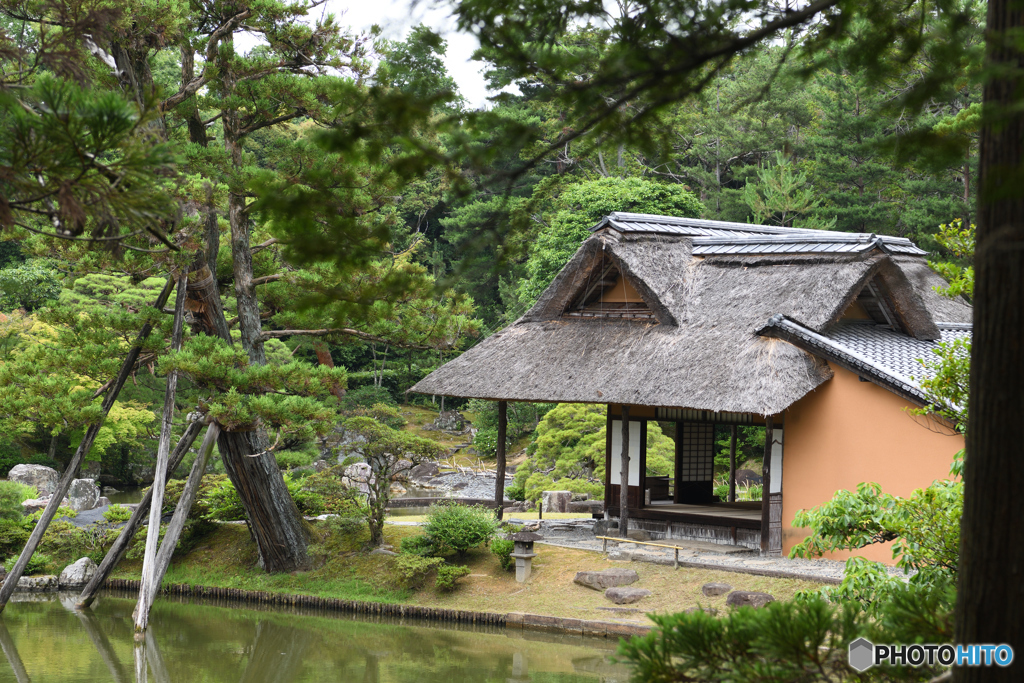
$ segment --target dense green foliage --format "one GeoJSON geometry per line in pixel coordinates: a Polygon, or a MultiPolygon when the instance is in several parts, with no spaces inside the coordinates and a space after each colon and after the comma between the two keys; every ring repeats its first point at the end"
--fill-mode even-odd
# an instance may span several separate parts
{"type": "Polygon", "coordinates": [[[700,610],[690,613],[650,615],[656,626],[649,635],[621,641],[617,654],[633,666],[632,680],[638,682],[701,681],[711,683],[753,683],[767,680],[792,682],[847,681],[927,681],[940,672],[941,666],[907,667],[880,666],[859,674],[848,666],[848,644],[862,636],[876,643],[950,643],[952,635],[952,592],[924,587],[903,587],[885,606],[885,611],[874,620],[855,603],[830,603],[817,596],[791,602],[771,602],[764,609],[739,608],[719,619],[700,610]]]}
{"type": "Polygon", "coordinates": [[[490,548],[491,552],[496,556],[502,569],[506,571],[514,571],[515,567],[515,559],[510,556],[514,549],[514,541],[504,538],[495,538],[491,541],[490,548]]]}
{"type": "Polygon", "coordinates": [[[2,480],[0,484],[0,519],[20,521],[24,515],[24,510],[21,503],[25,500],[37,497],[38,493],[34,487],[11,481],[2,480]]]}
{"type": "Polygon", "coordinates": [[[437,554],[442,555],[456,554],[463,556],[471,549],[488,543],[497,531],[497,524],[493,512],[485,508],[476,506],[435,504],[431,506],[428,512],[424,532],[432,544],[437,554]]]}
{"type": "MultiPolygon", "coordinates": [[[[531,458],[517,468],[514,481],[517,488],[521,487],[526,500],[539,501],[543,490],[566,490],[587,494],[595,498],[603,498],[604,487],[607,411],[604,406],[593,404],[559,404],[546,414],[537,426],[535,441],[530,445],[531,458]]],[[[649,421],[647,429],[647,474],[663,475],[672,473],[674,460],[674,442],[664,434],[657,423],[649,421]]]]}

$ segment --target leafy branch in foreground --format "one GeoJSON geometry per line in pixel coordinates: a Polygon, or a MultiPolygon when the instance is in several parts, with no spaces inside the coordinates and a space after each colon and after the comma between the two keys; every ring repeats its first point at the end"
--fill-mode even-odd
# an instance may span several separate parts
{"type": "Polygon", "coordinates": [[[795,683],[862,681],[927,681],[940,671],[940,666],[906,667],[877,666],[861,674],[849,668],[847,656],[849,643],[862,636],[877,642],[949,642],[951,633],[952,592],[944,588],[904,586],[879,619],[873,619],[856,603],[831,604],[816,595],[789,602],[774,602],[761,609],[740,608],[719,619],[699,609],[692,613],[649,615],[656,625],[648,635],[621,641],[617,655],[632,665],[632,681],[649,683],[692,682],[711,683],[750,683],[768,681],[795,683]]]}

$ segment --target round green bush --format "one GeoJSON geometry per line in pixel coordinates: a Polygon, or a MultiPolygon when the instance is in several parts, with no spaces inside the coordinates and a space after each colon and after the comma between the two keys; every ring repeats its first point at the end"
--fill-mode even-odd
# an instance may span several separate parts
{"type": "Polygon", "coordinates": [[[453,504],[438,504],[430,507],[425,526],[425,533],[432,541],[439,554],[447,555],[453,553],[463,555],[471,549],[486,543],[494,536],[498,527],[492,511],[480,506],[468,506],[453,504]]]}
{"type": "Polygon", "coordinates": [[[24,517],[24,510],[21,503],[25,500],[37,497],[37,490],[31,486],[12,481],[0,480],[0,518],[18,521],[24,517]]]}
{"type": "Polygon", "coordinates": [[[497,558],[502,569],[509,572],[513,571],[515,567],[515,559],[510,556],[514,549],[514,543],[511,539],[496,538],[491,541],[490,550],[497,558]]]}

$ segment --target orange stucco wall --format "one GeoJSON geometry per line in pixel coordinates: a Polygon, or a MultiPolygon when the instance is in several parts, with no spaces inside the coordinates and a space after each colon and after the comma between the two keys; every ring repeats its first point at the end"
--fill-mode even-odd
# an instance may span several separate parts
{"type": "MultiPolygon", "coordinates": [[[[873,383],[861,382],[856,374],[831,364],[835,376],[785,411],[783,470],[783,553],[787,552],[808,534],[806,530],[791,527],[796,510],[812,508],[828,500],[839,489],[855,490],[859,482],[876,482],[888,493],[905,496],[937,479],[947,478],[953,455],[964,446],[963,438],[935,420],[909,414],[910,403],[873,383]]],[[[853,553],[834,553],[833,559],[844,559],[853,554],[892,564],[891,548],[872,546],[853,553]]]]}

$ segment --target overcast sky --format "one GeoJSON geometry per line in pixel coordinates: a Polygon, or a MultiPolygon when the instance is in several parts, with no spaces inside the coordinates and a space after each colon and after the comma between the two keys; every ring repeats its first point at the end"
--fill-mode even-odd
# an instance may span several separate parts
{"type": "Polygon", "coordinates": [[[448,40],[447,54],[445,60],[449,73],[457,82],[461,93],[472,108],[485,106],[488,94],[481,71],[482,64],[470,61],[471,55],[478,45],[476,39],[469,35],[455,32],[452,28],[453,23],[448,12],[429,8],[428,2],[420,2],[413,8],[409,0],[329,0],[326,4],[326,11],[335,15],[341,24],[350,26],[355,31],[366,31],[375,23],[383,29],[383,37],[390,39],[404,39],[411,28],[424,22],[448,40]]]}

